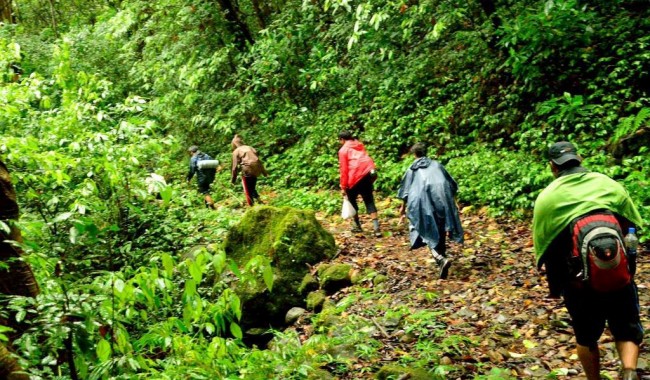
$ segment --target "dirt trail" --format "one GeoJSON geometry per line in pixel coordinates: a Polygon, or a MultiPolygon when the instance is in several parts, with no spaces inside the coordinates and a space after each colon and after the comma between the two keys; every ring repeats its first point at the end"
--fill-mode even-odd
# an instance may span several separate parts
{"type": "MultiPolygon", "coordinates": [[[[470,379],[495,367],[509,370],[519,378],[540,378],[580,379],[583,374],[574,349],[574,341],[568,315],[560,300],[547,298],[548,290],[545,279],[535,268],[529,224],[521,221],[496,220],[479,211],[467,211],[462,216],[466,240],[463,246],[451,244],[448,252],[453,261],[448,280],[438,280],[435,264],[426,247],[409,252],[406,226],[398,224],[398,218],[382,218],[384,237],[375,239],[370,232],[370,220],[361,218],[367,231],[361,234],[351,234],[348,223],[341,223],[340,217],[325,221],[341,249],[334,262],[348,263],[361,272],[371,268],[389,278],[381,290],[392,305],[420,303],[418,307],[446,312],[442,317],[447,333],[469,337],[478,343],[470,345],[463,353],[450,353],[445,361],[461,369],[450,378],[470,379]],[[438,294],[434,300],[416,296],[427,292],[438,294]],[[553,370],[557,371],[558,377],[548,377],[553,370]]],[[[650,261],[646,253],[640,260],[637,282],[639,289],[642,319],[646,331],[650,330],[650,261]]],[[[399,354],[413,349],[413,342],[404,341],[392,330],[378,337],[383,343],[383,362],[395,361],[399,354]]],[[[616,380],[618,364],[611,336],[607,330],[601,339],[603,370],[616,380]]],[[[646,334],[646,348],[642,350],[639,366],[642,378],[650,379],[648,344],[650,340],[646,334]]],[[[370,378],[363,370],[364,363],[359,363],[359,373],[349,378],[370,378]]],[[[362,313],[365,305],[353,305],[348,314],[362,313]]]]}

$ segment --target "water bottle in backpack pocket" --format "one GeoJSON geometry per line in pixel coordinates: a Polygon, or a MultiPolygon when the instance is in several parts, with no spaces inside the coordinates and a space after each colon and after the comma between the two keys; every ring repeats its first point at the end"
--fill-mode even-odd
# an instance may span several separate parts
{"type": "Polygon", "coordinates": [[[573,245],[571,256],[571,261],[581,263],[582,267],[577,276],[595,290],[601,292],[609,292],[619,290],[630,283],[632,276],[629,269],[620,226],[616,218],[610,211],[599,211],[576,218],[570,225],[571,236],[573,245]]]}
{"type": "Polygon", "coordinates": [[[636,272],[636,266],[637,252],[639,241],[635,233],[637,229],[630,227],[627,234],[624,239],[624,243],[626,248],[626,252],[627,256],[629,269],[632,276],[634,276],[636,272]]]}

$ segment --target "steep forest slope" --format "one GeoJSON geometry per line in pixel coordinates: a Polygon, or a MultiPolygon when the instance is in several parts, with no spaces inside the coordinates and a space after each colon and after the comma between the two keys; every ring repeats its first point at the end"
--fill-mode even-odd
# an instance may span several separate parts
{"type": "MultiPolygon", "coordinates": [[[[60,63],[48,59],[52,45],[68,45],[70,70],[94,74],[113,83],[116,98],[135,94],[149,101],[145,113],[185,145],[198,143],[210,152],[227,152],[230,139],[237,131],[266,155],[278,186],[335,187],[335,132],[346,127],[357,132],[380,163],[384,175],[383,190],[393,192],[401,171],[401,157],[415,140],[430,143],[458,175],[463,186],[475,190],[461,194],[465,201],[487,203],[502,209],[529,209],[538,189],[549,179],[542,172],[545,149],[550,142],[561,139],[573,140],[594,168],[605,170],[622,180],[643,168],[647,140],[650,24],[648,3],[640,0],[596,1],[433,0],[415,1],[356,1],[342,0],[269,2],[247,1],[156,1],[90,2],[83,7],[75,2],[60,2],[57,24],[45,17],[37,2],[27,2],[19,8],[21,19],[13,34],[23,47],[22,64],[27,72],[54,70],[60,63]]],[[[633,192],[645,200],[649,196],[638,183],[630,183],[633,192]]]]}

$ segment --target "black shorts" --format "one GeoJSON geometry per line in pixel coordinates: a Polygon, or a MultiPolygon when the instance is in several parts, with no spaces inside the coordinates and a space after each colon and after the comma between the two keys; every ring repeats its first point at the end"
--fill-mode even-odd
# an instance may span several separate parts
{"type": "Polygon", "coordinates": [[[604,330],[606,322],[616,341],[631,341],[639,345],[643,339],[643,328],[641,324],[639,315],[640,309],[636,285],[632,283],[622,289],[611,293],[598,293],[588,288],[580,288],[569,285],[564,293],[565,304],[571,317],[577,343],[584,346],[594,347],[604,330]]]}

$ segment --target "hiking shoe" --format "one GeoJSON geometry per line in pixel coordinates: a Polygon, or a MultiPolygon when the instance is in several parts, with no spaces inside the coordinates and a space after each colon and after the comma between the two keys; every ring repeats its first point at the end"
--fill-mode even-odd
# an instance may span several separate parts
{"type": "Polygon", "coordinates": [[[354,233],[361,233],[362,231],[361,227],[356,225],[352,227],[351,232],[354,233]]]}
{"type": "Polygon", "coordinates": [[[378,238],[383,236],[380,230],[375,228],[373,233],[375,237],[379,237],[378,238]]]}
{"type": "Polygon", "coordinates": [[[638,380],[639,378],[636,369],[624,369],[623,372],[622,380],[638,380]]]}
{"type": "Polygon", "coordinates": [[[446,279],[448,275],[449,268],[451,264],[451,263],[446,257],[442,259],[441,259],[439,263],[438,263],[440,271],[439,272],[439,278],[442,279],[446,279]]]}

